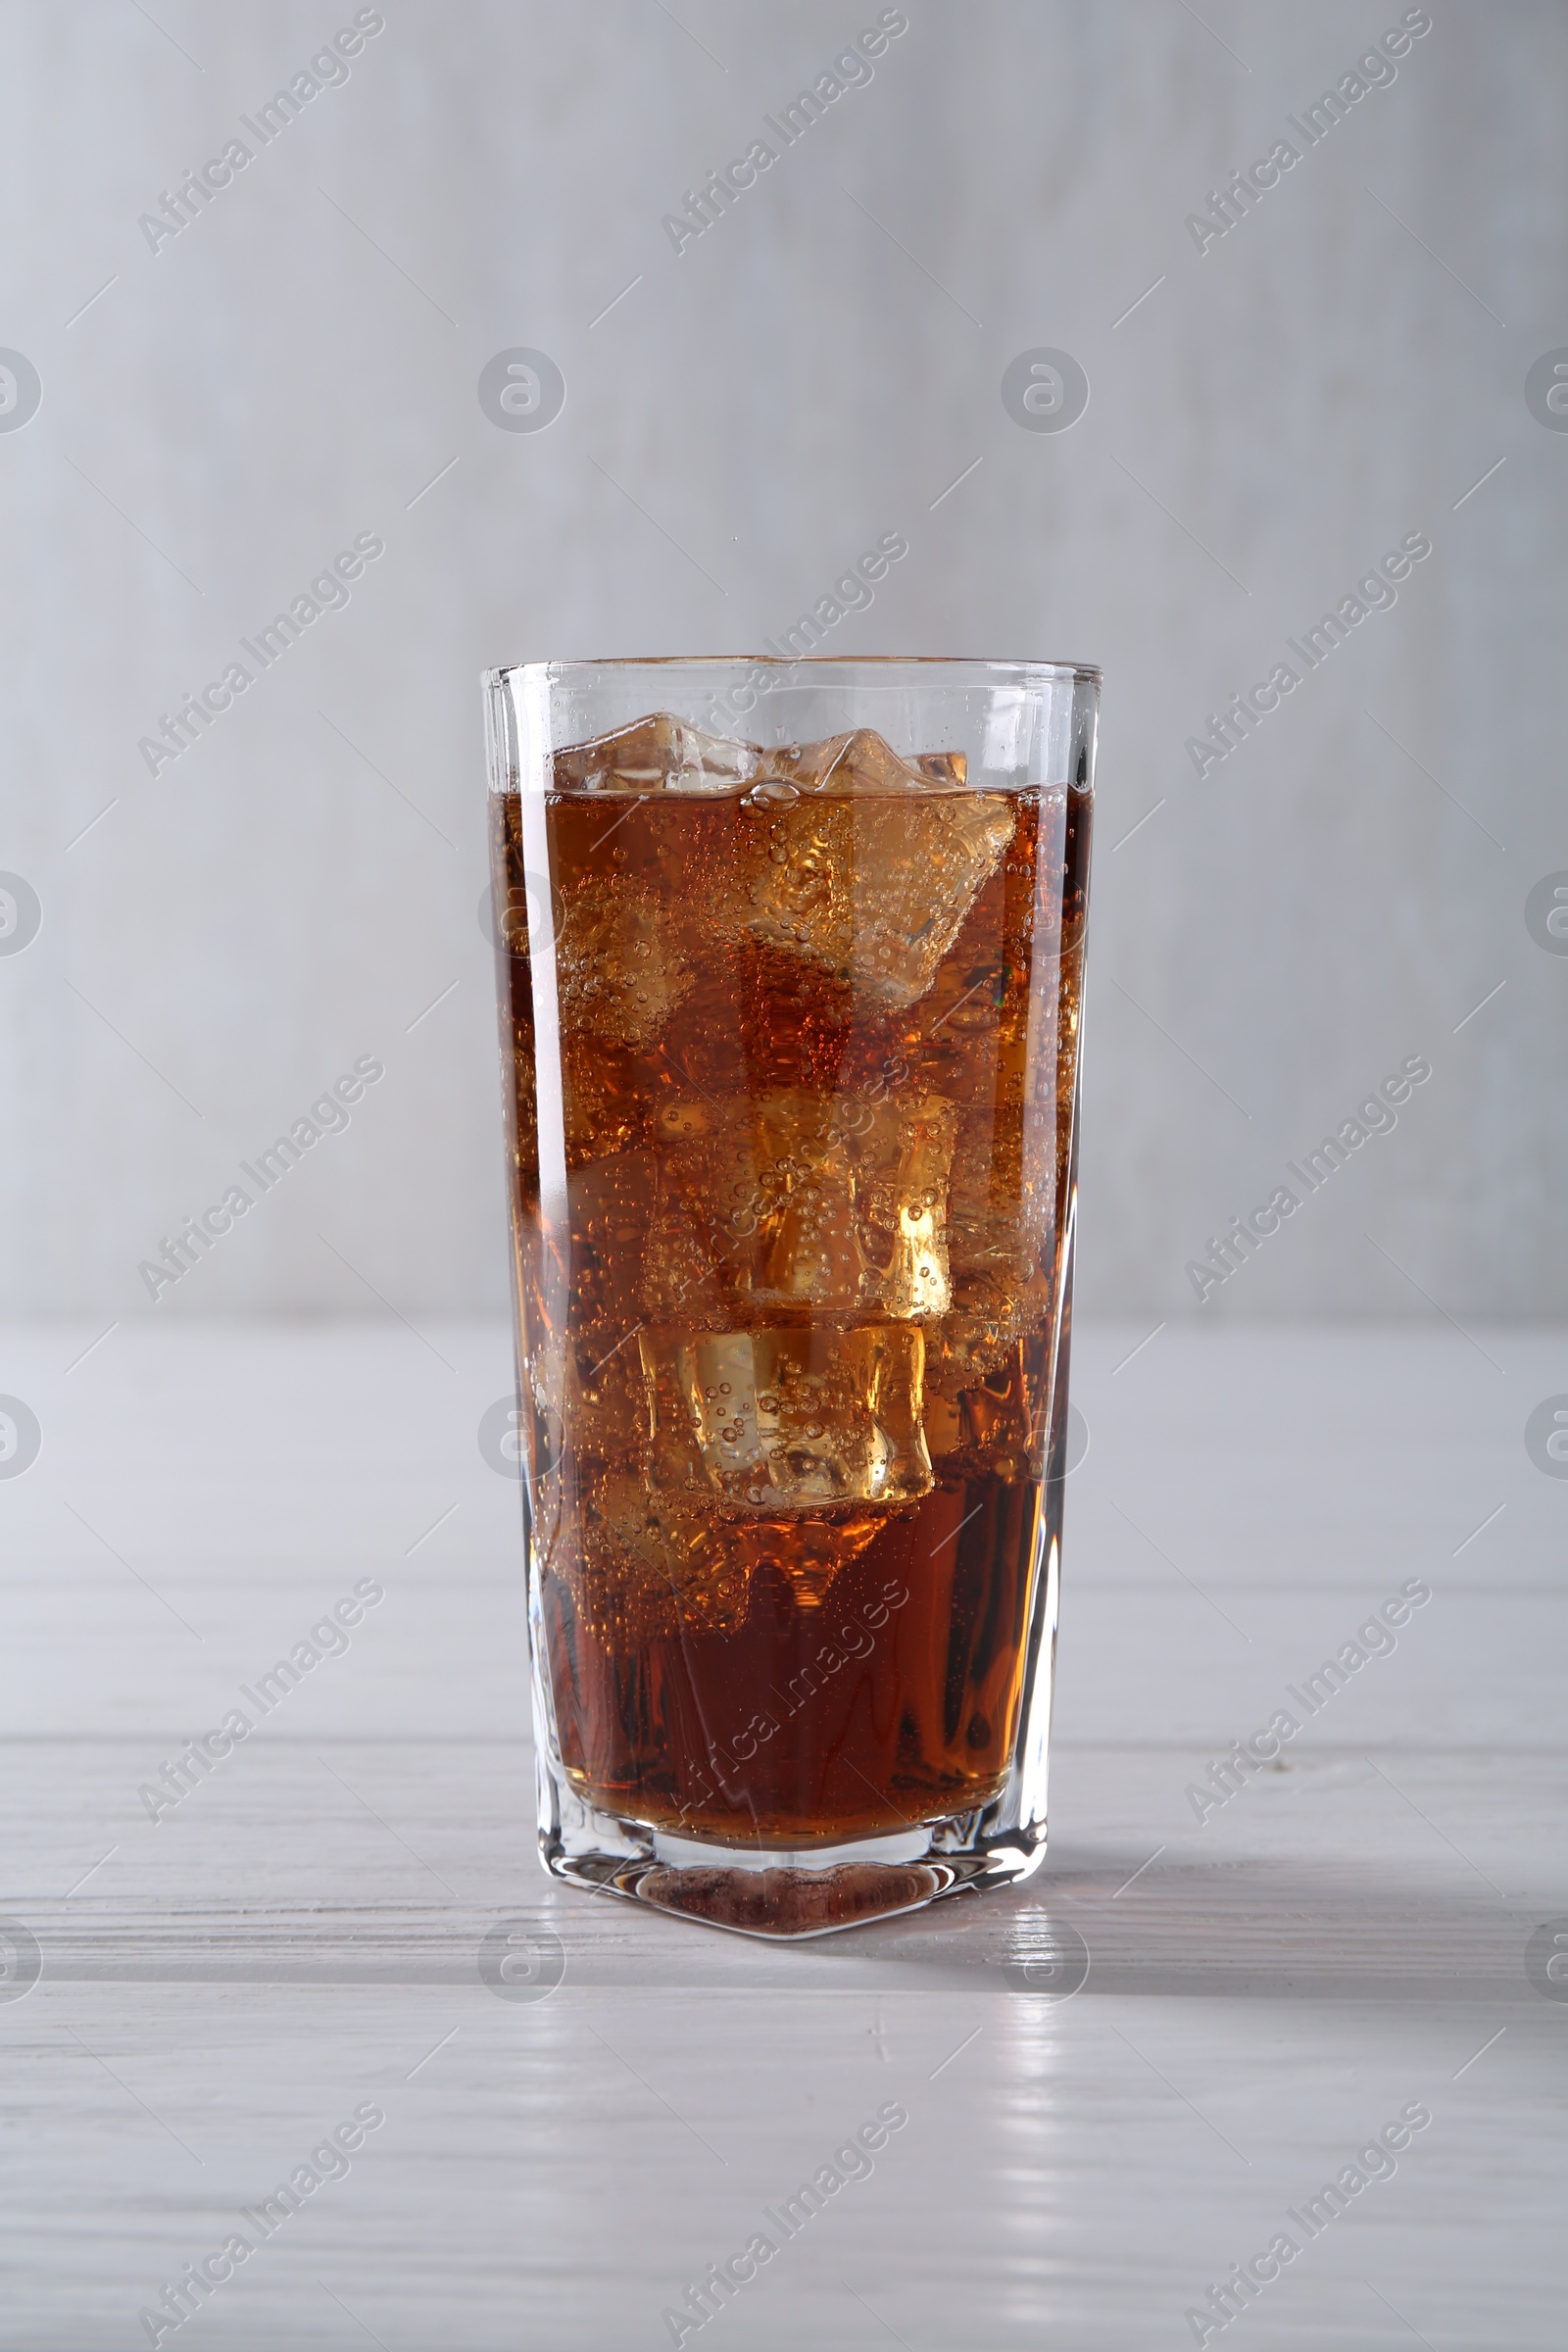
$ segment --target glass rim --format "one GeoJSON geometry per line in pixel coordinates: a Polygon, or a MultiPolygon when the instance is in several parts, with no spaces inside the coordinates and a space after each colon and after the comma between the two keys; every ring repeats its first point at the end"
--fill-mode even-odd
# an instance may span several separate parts
{"type": "Polygon", "coordinates": [[[1078,661],[1013,660],[985,657],[906,655],[808,655],[794,659],[758,654],[648,657],[612,657],[514,662],[488,667],[480,672],[481,685],[491,687],[518,678],[564,684],[609,672],[653,672],[681,669],[844,672],[871,667],[976,673],[977,681],[1091,681],[1099,688],[1104,675],[1100,665],[1078,661]]]}

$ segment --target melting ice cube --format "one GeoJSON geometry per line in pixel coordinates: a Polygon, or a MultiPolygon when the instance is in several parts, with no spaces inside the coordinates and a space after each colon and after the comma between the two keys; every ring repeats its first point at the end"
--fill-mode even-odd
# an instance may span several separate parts
{"type": "Polygon", "coordinates": [[[921,1425],[924,1336],[918,1324],[881,1324],[846,1330],[796,1325],[750,1332],[709,1333],[651,1328],[638,1336],[650,1408],[657,1476],[675,1487],[700,1474],[710,1497],[734,1511],[777,1514],[860,1502],[891,1504],[914,1500],[931,1490],[933,1476],[921,1425]]]}
{"type": "Polygon", "coordinates": [[[737,740],[713,736],[671,713],[659,711],[610,734],[556,752],[555,774],[557,789],[641,794],[670,791],[693,793],[733,792],[749,784],[759,771],[760,756],[756,747],[737,740]]]}
{"type": "Polygon", "coordinates": [[[766,756],[769,778],[794,787],[799,798],[771,801],[754,792],[758,852],[751,884],[750,929],[768,945],[825,968],[867,1000],[903,1008],[928,990],[983,885],[995,871],[1013,835],[1016,812],[1005,795],[944,787],[935,776],[903,761],[877,734],[863,731],[766,756]]]}

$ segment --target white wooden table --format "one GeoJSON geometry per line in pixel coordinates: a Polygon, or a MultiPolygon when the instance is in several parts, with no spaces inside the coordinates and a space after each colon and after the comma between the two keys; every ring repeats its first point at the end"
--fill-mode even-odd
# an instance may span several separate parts
{"type": "Polygon", "coordinates": [[[139,2313],[239,2230],[257,2245],[165,2345],[625,2352],[673,2340],[662,2311],[760,2231],[779,2249],[686,2343],[927,2352],[1192,2344],[1191,2309],[1284,2230],[1301,2248],[1210,2341],[1301,2347],[1560,2347],[1568,2333],[1562,2123],[1568,2006],[1526,1973],[1532,1931],[1568,1913],[1562,1706],[1568,1487],[1535,1469],[1521,1440],[1529,1408],[1568,1384],[1568,1340],[1539,1331],[1160,1334],[1117,1371],[1141,1332],[1080,1330],[1074,1383],[1092,1444],[1070,1486],[1050,1859],[1032,1886],[808,1946],[776,1950],[553,1886],[533,1855],[517,1493],[480,1459],[475,1426],[510,1379],[504,1332],[368,1327],[117,1329],[70,1371],[93,1329],[10,1333],[0,1382],[38,1413],[44,1449],[26,1476],[0,1481],[4,1798],[0,1910],[37,1939],[42,1975],[0,2008],[0,2344],[17,2352],[89,2352],[150,2341],[139,2313]],[[1282,1753],[1200,1823],[1186,1790],[1411,1578],[1434,1595],[1282,1753]],[[137,1791],[367,1577],[385,1596],[213,1773],[152,1821],[137,1791]],[[559,1936],[562,1980],[540,1999],[500,1998],[479,1977],[480,1939],[507,1920],[559,1936]],[[790,2237],[768,2218],[887,2105],[908,2121],[790,2237]],[[1291,2218],[1409,2105],[1432,2121],[1312,2235],[1291,2218]],[[270,2233],[241,2219],[366,2106],[382,2121],[270,2233]],[[1090,1974],[1070,1999],[1032,1989],[1023,1962],[1064,1927],[1085,1939],[1090,1974]]]}

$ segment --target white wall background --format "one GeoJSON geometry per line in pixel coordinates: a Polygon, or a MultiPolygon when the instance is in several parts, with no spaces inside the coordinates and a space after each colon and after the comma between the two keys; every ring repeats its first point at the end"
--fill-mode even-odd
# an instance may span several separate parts
{"type": "Polygon", "coordinates": [[[1564,1311],[1568,961],[1532,940],[1526,895],[1568,860],[1562,767],[1568,440],[1527,410],[1526,369],[1568,338],[1568,17],[1555,5],[1433,5],[1434,27],[1238,227],[1200,256],[1183,219],[1403,15],[1397,4],[1262,7],[908,0],[909,28],[725,220],[676,257],[660,218],[822,69],[875,6],[386,4],[384,32],[181,234],[150,252],[136,220],[354,17],[352,6],[40,1],[0,11],[1,340],[39,371],[42,407],[1,435],[0,864],[37,891],[39,936],[0,961],[0,1296],[12,1310],[166,1319],[229,1310],[474,1312],[501,1304],[505,1277],[476,672],[502,659],[752,649],[818,596],[870,535],[904,530],[911,552],[834,649],[1087,657],[1105,665],[1083,1170],[1083,1304],[1137,1315],[1540,1315],[1564,1311]],[[1200,1311],[1183,1262],[1409,1054],[1435,1068],[1403,1115],[1200,1311]],[[355,1116],[155,1309],[136,1264],[362,1054],[387,1069],[355,1116]],[[198,745],[151,778],[136,742],[362,530],[384,536],[386,556],[198,745]],[[1244,748],[1199,782],[1183,743],[1407,532],[1435,552],[1244,748]],[[999,398],[1006,362],[1037,344],[1068,349],[1091,378],[1089,412],[1067,434],[1020,431],[999,398]],[[539,435],[496,430],[474,393],[485,361],[516,344],[548,351],[567,379],[564,413],[539,435]]]}

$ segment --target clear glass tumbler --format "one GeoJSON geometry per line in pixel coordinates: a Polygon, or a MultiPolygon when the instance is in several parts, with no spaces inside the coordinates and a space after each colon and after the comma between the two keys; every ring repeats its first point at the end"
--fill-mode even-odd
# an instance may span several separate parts
{"type": "Polygon", "coordinates": [[[1075,663],[811,659],[534,663],[488,672],[485,684],[541,1846],[553,1873],[713,1924],[771,1936],[818,1934],[1031,1873],[1042,1859],[1065,1446],[1083,962],[1099,672],[1075,663]]]}

